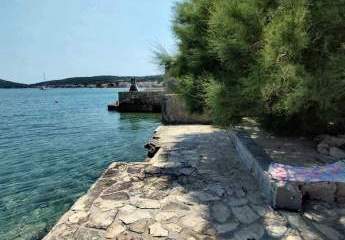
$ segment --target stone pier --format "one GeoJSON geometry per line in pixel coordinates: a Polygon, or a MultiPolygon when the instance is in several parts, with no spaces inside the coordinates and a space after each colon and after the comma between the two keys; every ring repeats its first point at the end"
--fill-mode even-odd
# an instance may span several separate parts
{"type": "Polygon", "coordinates": [[[157,113],[161,113],[161,104],[163,95],[163,91],[143,91],[141,92],[119,92],[118,95],[119,100],[116,102],[108,105],[108,111],[129,112],[138,112],[145,113],[145,112],[152,113],[150,112],[157,113]]]}
{"type": "Polygon", "coordinates": [[[113,163],[84,196],[79,199],[43,240],[95,240],[116,239],[120,240],[155,239],[197,240],[202,239],[266,240],[273,239],[296,240],[322,239],[343,240],[345,235],[345,206],[328,204],[320,202],[308,204],[303,212],[297,213],[273,210],[265,200],[256,181],[240,163],[228,132],[208,125],[182,125],[178,126],[161,126],[154,137],[158,140],[161,148],[150,161],[138,163],[113,163]]]}

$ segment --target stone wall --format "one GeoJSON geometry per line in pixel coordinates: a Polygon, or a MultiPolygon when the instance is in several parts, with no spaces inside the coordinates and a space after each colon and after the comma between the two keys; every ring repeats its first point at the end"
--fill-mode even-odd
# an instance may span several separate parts
{"type": "MultiPolygon", "coordinates": [[[[342,168],[333,170],[329,170],[329,174],[325,174],[325,169],[329,169],[326,164],[321,172],[316,168],[310,168],[315,175],[320,176],[325,175],[319,180],[294,180],[294,176],[299,172],[301,172],[301,167],[291,166],[293,167],[288,167],[288,165],[280,164],[279,171],[283,171],[285,165],[287,170],[289,169],[288,173],[293,178],[285,180],[278,180],[272,176],[273,172],[274,161],[265,152],[261,147],[257,145],[253,139],[244,131],[233,130],[229,133],[231,137],[238,154],[239,158],[244,165],[255,178],[263,193],[274,209],[275,208],[294,210],[301,210],[306,200],[312,200],[321,201],[333,204],[335,202],[342,204],[345,203],[345,184],[342,179],[339,180],[336,176],[340,175],[336,171],[343,172],[342,168]]],[[[305,166],[305,174],[310,173],[309,169],[305,166]]]]}
{"type": "Polygon", "coordinates": [[[296,186],[297,185],[287,182],[281,182],[271,179],[269,172],[269,168],[273,161],[264,151],[264,150],[255,143],[246,132],[233,130],[230,134],[231,137],[238,154],[238,155],[242,162],[252,175],[256,178],[257,182],[266,198],[271,204],[273,208],[277,208],[293,210],[300,210],[302,207],[302,194],[296,186]]]}
{"type": "Polygon", "coordinates": [[[117,108],[118,112],[157,112],[157,113],[161,112],[161,104],[163,93],[164,92],[156,91],[151,91],[149,92],[120,92],[119,95],[119,104],[117,108]]]}
{"type": "Polygon", "coordinates": [[[163,96],[162,103],[162,122],[166,124],[207,124],[211,123],[211,119],[210,116],[197,114],[190,114],[185,103],[181,97],[182,96],[180,96],[176,94],[166,94],[163,96]]]}

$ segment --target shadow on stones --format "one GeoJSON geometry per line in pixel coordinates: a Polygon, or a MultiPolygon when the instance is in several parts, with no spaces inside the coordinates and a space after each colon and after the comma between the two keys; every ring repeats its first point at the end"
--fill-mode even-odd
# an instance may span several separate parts
{"type": "MultiPolygon", "coordinates": [[[[297,213],[282,211],[276,211],[272,209],[262,196],[257,184],[247,171],[241,165],[228,136],[224,131],[216,131],[208,134],[184,134],[178,137],[175,142],[164,147],[160,156],[152,160],[152,165],[146,172],[166,179],[163,190],[165,198],[176,194],[176,201],[162,206],[161,211],[167,210],[186,213],[179,221],[182,229],[182,237],[190,236],[199,239],[237,239],[241,240],[278,239],[288,238],[293,239],[345,239],[344,229],[345,223],[345,209],[341,211],[342,206],[331,205],[319,202],[312,202],[308,204],[305,212],[297,213]]],[[[178,237],[174,239],[185,239],[178,237]]]]}
{"type": "Polygon", "coordinates": [[[168,131],[163,131],[161,147],[157,154],[147,162],[137,163],[116,163],[112,164],[85,196],[80,199],[54,229],[52,233],[44,240],[67,239],[93,240],[104,239],[132,240],[143,239],[205,239],[253,240],[266,239],[344,239],[345,209],[338,206],[331,206],[320,203],[311,203],[303,213],[296,213],[272,210],[263,197],[255,180],[239,162],[227,132],[209,127],[200,127],[202,131],[196,127],[192,129],[187,129],[185,133],[174,132],[174,127],[168,131]]]}

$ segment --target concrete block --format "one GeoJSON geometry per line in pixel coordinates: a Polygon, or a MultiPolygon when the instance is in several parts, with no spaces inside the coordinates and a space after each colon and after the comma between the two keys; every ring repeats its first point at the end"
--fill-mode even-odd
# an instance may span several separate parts
{"type": "Polygon", "coordinates": [[[107,106],[109,111],[130,112],[153,112],[160,113],[161,111],[161,107],[163,92],[148,92],[142,91],[144,92],[120,92],[119,95],[119,100],[117,104],[113,104],[107,106]]]}
{"type": "Polygon", "coordinates": [[[333,203],[335,200],[336,189],[336,185],[335,183],[327,182],[318,182],[314,183],[304,183],[301,187],[302,192],[305,197],[310,199],[313,200],[319,200],[324,201],[329,203],[333,203]]]}
{"type": "Polygon", "coordinates": [[[272,204],[273,208],[276,208],[290,210],[294,210],[294,211],[302,209],[302,197],[303,197],[302,193],[299,189],[298,187],[291,183],[283,182],[276,182],[272,184],[273,190],[272,204]]]}

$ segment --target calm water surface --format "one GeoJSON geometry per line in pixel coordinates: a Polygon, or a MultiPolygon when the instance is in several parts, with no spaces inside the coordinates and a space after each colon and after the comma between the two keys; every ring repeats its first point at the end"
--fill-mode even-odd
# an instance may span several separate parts
{"type": "Polygon", "coordinates": [[[115,89],[52,89],[45,91],[33,89],[17,90],[0,90],[0,240],[21,239],[40,239],[44,234],[73,203],[80,196],[85,192],[111,162],[116,161],[143,161],[146,153],[143,146],[154,130],[159,124],[159,116],[151,114],[127,114],[109,113],[105,106],[117,96],[115,89]]]}

